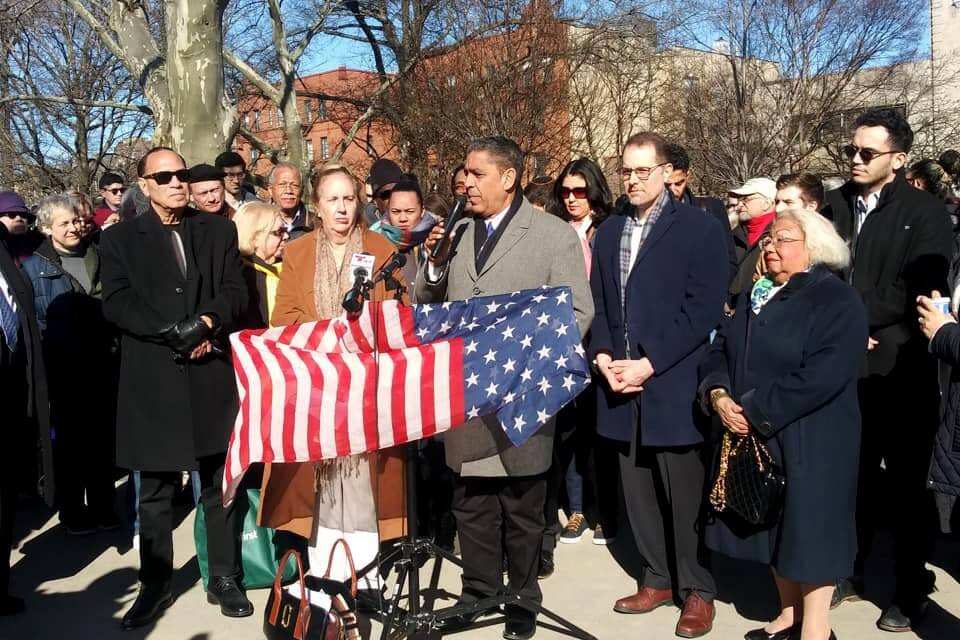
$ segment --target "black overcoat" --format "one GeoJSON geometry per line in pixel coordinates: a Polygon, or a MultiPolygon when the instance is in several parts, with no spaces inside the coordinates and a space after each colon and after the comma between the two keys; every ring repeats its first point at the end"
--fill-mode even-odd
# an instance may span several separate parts
{"type": "Polygon", "coordinates": [[[227,337],[247,303],[247,292],[243,277],[236,229],[231,220],[186,209],[180,228],[187,260],[187,277],[183,278],[176,262],[170,231],[153,211],[105,230],[100,246],[105,317],[122,331],[121,360],[117,423],[117,465],[131,469],[153,471],[173,471],[197,468],[197,458],[225,452],[237,409],[237,398],[233,371],[229,356],[211,355],[200,361],[179,362],[160,338],[161,330],[175,322],[201,313],[215,316],[220,322],[217,338],[221,347],[228,352],[227,337]]]}
{"type": "Polygon", "coordinates": [[[808,273],[795,274],[756,316],[750,308],[749,294],[740,296],[735,315],[726,321],[702,364],[699,396],[706,410],[709,389],[723,386],[744,409],[749,422],[783,468],[787,481],[783,512],[778,525],[770,529],[748,528],[732,514],[709,514],[705,537],[708,547],[730,556],[774,565],[780,576],[801,582],[820,583],[851,574],[856,553],[855,516],[860,436],[860,418],[857,394],[857,377],[866,347],[867,325],[863,306],[854,290],[824,268],[815,268],[808,273]]]}

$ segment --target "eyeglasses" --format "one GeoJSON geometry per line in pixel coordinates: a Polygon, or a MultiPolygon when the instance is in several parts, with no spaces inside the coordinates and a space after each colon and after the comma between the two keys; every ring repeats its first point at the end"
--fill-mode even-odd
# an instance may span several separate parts
{"type": "Polygon", "coordinates": [[[288,229],[281,227],[281,228],[271,231],[270,234],[278,238],[283,239],[289,235],[288,229]]]}
{"type": "Polygon", "coordinates": [[[588,196],[588,192],[586,187],[568,188],[564,187],[560,189],[560,198],[564,200],[568,199],[571,194],[577,199],[586,199],[588,196]]]}
{"type": "Polygon", "coordinates": [[[241,170],[242,171],[237,172],[223,171],[225,179],[234,179],[239,180],[243,178],[246,172],[241,170]]]}
{"type": "Polygon", "coordinates": [[[877,157],[884,155],[900,153],[898,150],[880,151],[868,148],[861,148],[851,144],[841,146],[841,152],[847,159],[852,161],[859,155],[864,164],[868,164],[877,157]]]}
{"type": "Polygon", "coordinates": [[[778,249],[783,245],[802,241],[802,239],[782,237],[776,238],[768,236],[764,238],[760,241],[760,246],[762,250],[766,250],[771,247],[778,249]]]}
{"type": "Polygon", "coordinates": [[[123,193],[127,190],[124,186],[119,188],[115,188],[107,189],[104,190],[114,195],[118,195],[123,193]]]}
{"type": "Polygon", "coordinates": [[[174,171],[162,171],[156,172],[142,176],[145,179],[152,179],[159,185],[166,185],[170,183],[175,176],[180,183],[188,183],[190,175],[188,168],[174,171]]]}
{"type": "Polygon", "coordinates": [[[282,182],[275,185],[273,185],[283,191],[290,189],[295,191],[299,191],[301,187],[301,184],[297,182],[282,182]]]}
{"type": "Polygon", "coordinates": [[[390,198],[392,194],[392,189],[386,189],[388,190],[383,190],[378,193],[375,197],[381,200],[386,200],[390,198]]]}
{"type": "Polygon", "coordinates": [[[752,195],[745,197],[740,198],[737,203],[733,206],[737,207],[742,206],[746,206],[749,201],[761,198],[767,198],[759,194],[752,194],[752,195]]]}
{"type": "Polygon", "coordinates": [[[0,212],[0,218],[5,217],[12,219],[19,217],[23,219],[30,224],[33,224],[37,218],[33,214],[20,212],[0,212]]]}
{"type": "Polygon", "coordinates": [[[649,167],[639,167],[633,168],[623,167],[621,171],[621,175],[624,181],[630,180],[633,175],[636,174],[637,179],[643,181],[647,180],[656,169],[663,166],[668,163],[662,163],[649,167]]]}

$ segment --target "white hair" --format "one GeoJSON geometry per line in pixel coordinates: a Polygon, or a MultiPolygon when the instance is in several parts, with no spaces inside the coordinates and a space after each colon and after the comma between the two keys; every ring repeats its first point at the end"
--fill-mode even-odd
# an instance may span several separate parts
{"type": "Polygon", "coordinates": [[[299,167],[293,163],[285,162],[279,162],[272,167],[268,176],[268,184],[273,186],[275,174],[281,170],[291,170],[295,172],[299,181],[302,181],[302,173],[299,167]]]}
{"type": "Polygon", "coordinates": [[[805,240],[805,246],[809,254],[811,266],[822,265],[833,270],[840,270],[850,265],[850,250],[847,244],[837,232],[831,222],[820,214],[809,209],[793,208],[777,213],[775,221],[788,220],[794,222],[798,225],[804,234],[805,240]]]}
{"type": "Polygon", "coordinates": [[[41,227],[49,228],[52,226],[54,215],[59,212],[64,211],[72,213],[77,213],[76,207],[72,200],[66,195],[57,194],[45,197],[39,204],[36,212],[38,223],[41,227]]]}

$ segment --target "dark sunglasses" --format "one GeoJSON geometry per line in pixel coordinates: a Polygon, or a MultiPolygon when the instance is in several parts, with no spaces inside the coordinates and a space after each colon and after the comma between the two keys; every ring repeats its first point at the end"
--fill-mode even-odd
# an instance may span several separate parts
{"type": "Polygon", "coordinates": [[[392,190],[384,190],[379,192],[376,196],[377,199],[385,200],[390,198],[392,194],[392,190]]]}
{"type": "Polygon", "coordinates": [[[152,179],[159,185],[164,185],[168,184],[172,181],[173,177],[177,178],[179,182],[186,184],[189,180],[190,174],[188,169],[182,169],[175,171],[161,171],[141,176],[145,179],[152,179]]]}
{"type": "Polygon", "coordinates": [[[560,193],[561,199],[565,200],[568,199],[571,194],[578,199],[586,199],[588,196],[588,191],[586,187],[568,188],[564,187],[560,189],[560,193]]]}
{"type": "Polygon", "coordinates": [[[877,157],[884,155],[899,153],[897,150],[885,151],[878,151],[868,148],[861,148],[851,144],[848,144],[841,147],[841,152],[847,159],[852,161],[858,154],[865,165],[868,164],[877,157]]]}
{"type": "Polygon", "coordinates": [[[126,189],[126,187],[107,189],[105,190],[112,194],[116,195],[124,193],[126,189]]]}
{"type": "Polygon", "coordinates": [[[18,217],[22,218],[30,224],[34,223],[36,219],[35,215],[29,213],[15,212],[0,212],[0,217],[6,217],[12,219],[14,219],[18,217]]]}

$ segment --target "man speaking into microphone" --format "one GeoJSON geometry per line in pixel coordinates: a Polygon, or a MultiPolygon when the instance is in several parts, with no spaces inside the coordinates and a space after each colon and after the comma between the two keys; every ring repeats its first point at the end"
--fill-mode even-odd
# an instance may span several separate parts
{"type": "MultiPolygon", "coordinates": [[[[465,160],[466,190],[470,213],[445,238],[443,224],[435,226],[425,245],[430,257],[416,280],[416,300],[425,303],[461,300],[547,286],[570,286],[578,325],[582,336],[593,318],[593,305],[579,241],[573,229],[558,218],[537,213],[521,193],[523,154],[515,142],[504,137],[485,137],[470,143],[465,160]],[[443,245],[435,252],[433,247],[442,241],[443,245]]],[[[461,604],[498,594],[502,589],[501,563],[504,550],[508,561],[509,590],[536,602],[543,600],[537,577],[543,531],[546,478],[553,452],[554,420],[550,420],[522,446],[513,446],[493,417],[474,419],[445,435],[446,461],[454,474],[453,509],[459,535],[464,566],[461,604]],[[505,528],[505,550],[501,548],[501,522],[505,528]]],[[[507,605],[504,638],[514,640],[529,638],[535,634],[535,614],[517,605],[507,605]]],[[[485,611],[447,621],[444,632],[468,627],[485,611]]]]}

